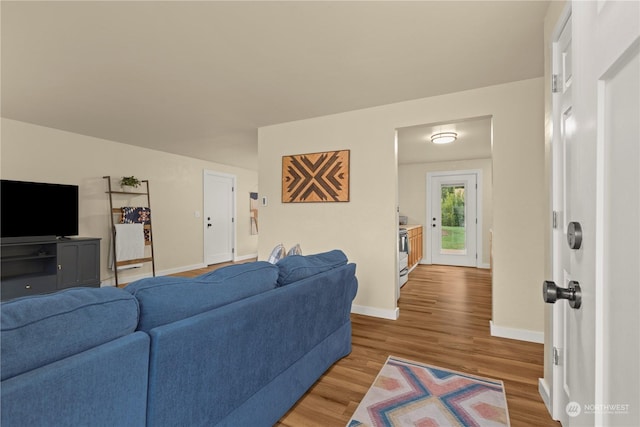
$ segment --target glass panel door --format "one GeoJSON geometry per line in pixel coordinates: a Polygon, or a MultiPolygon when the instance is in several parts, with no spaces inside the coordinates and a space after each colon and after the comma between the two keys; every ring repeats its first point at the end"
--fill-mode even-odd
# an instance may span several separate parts
{"type": "Polygon", "coordinates": [[[430,237],[431,243],[431,263],[438,264],[464,266],[477,266],[476,232],[477,228],[476,201],[476,186],[477,178],[475,174],[466,174],[462,175],[452,175],[432,176],[431,181],[431,193],[428,197],[430,201],[431,213],[430,237]]]}
{"type": "Polygon", "coordinates": [[[464,255],[467,253],[466,240],[465,215],[466,213],[465,205],[466,193],[464,184],[453,184],[455,185],[441,184],[441,199],[440,203],[441,213],[441,237],[440,254],[460,254],[464,255]]]}

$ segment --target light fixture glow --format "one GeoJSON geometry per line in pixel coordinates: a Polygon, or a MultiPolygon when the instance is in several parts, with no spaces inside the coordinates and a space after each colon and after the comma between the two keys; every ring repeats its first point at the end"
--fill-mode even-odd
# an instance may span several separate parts
{"type": "Polygon", "coordinates": [[[431,138],[431,142],[435,144],[447,144],[452,142],[456,140],[458,135],[454,132],[440,132],[442,133],[437,133],[432,135],[431,138]]]}

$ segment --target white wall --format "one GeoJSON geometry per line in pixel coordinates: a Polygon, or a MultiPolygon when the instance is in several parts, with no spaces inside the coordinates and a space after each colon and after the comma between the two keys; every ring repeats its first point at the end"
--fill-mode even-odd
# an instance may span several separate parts
{"type": "MultiPolygon", "coordinates": [[[[427,218],[426,207],[427,198],[426,179],[427,173],[434,172],[460,170],[482,170],[482,210],[481,214],[482,222],[482,243],[481,247],[482,255],[481,263],[488,268],[490,263],[489,246],[489,233],[493,219],[492,204],[492,159],[476,159],[469,160],[399,165],[398,170],[399,204],[400,214],[408,216],[408,224],[420,224],[424,226],[431,226],[427,218]]],[[[424,228],[423,238],[424,256],[430,251],[431,243],[427,237],[427,229],[424,228]]]]}
{"type": "Polygon", "coordinates": [[[447,121],[454,117],[493,116],[493,249],[494,253],[493,324],[498,327],[542,333],[544,308],[540,294],[540,285],[544,276],[544,155],[543,78],[517,82],[266,127],[259,128],[259,176],[261,196],[268,196],[269,205],[260,211],[261,229],[258,253],[264,259],[279,241],[289,245],[300,242],[306,254],[340,247],[358,267],[359,290],[354,302],[356,310],[386,317],[393,317],[396,309],[395,290],[397,279],[396,257],[398,185],[397,155],[394,134],[395,128],[447,121]],[[281,156],[339,149],[351,149],[351,201],[346,203],[281,204],[281,156]]]}
{"type": "MultiPolygon", "coordinates": [[[[203,211],[203,169],[237,175],[237,258],[256,256],[258,235],[250,236],[249,193],[258,191],[257,172],[95,138],[2,118],[1,163],[0,177],[7,179],[73,184],[79,185],[79,234],[84,236],[101,238],[101,281],[109,281],[114,273],[108,269],[107,256],[110,242],[109,207],[104,176],[111,175],[115,184],[121,176],[135,175],[138,179],[149,179],[153,224],[156,273],[166,274],[203,266],[203,217],[195,218],[194,211],[203,211]]],[[[151,272],[149,263],[142,269],[135,269],[120,276],[121,283],[151,272]]]]}

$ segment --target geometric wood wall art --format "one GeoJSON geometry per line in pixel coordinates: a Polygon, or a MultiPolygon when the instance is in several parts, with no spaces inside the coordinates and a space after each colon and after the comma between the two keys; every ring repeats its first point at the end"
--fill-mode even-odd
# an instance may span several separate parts
{"type": "Polygon", "coordinates": [[[350,150],[324,152],[298,155],[282,156],[282,203],[323,202],[349,202],[349,164],[350,150]]]}

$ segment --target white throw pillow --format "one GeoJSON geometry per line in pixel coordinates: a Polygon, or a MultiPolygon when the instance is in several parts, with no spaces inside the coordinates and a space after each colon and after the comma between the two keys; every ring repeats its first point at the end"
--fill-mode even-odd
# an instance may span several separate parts
{"type": "Polygon", "coordinates": [[[302,252],[299,244],[296,244],[296,245],[290,248],[286,255],[288,256],[291,255],[302,255],[302,252]]]}
{"type": "Polygon", "coordinates": [[[268,259],[268,263],[276,264],[278,261],[286,256],[286,250],[283,244],[278,244],[272,251],[268,259]]]}

